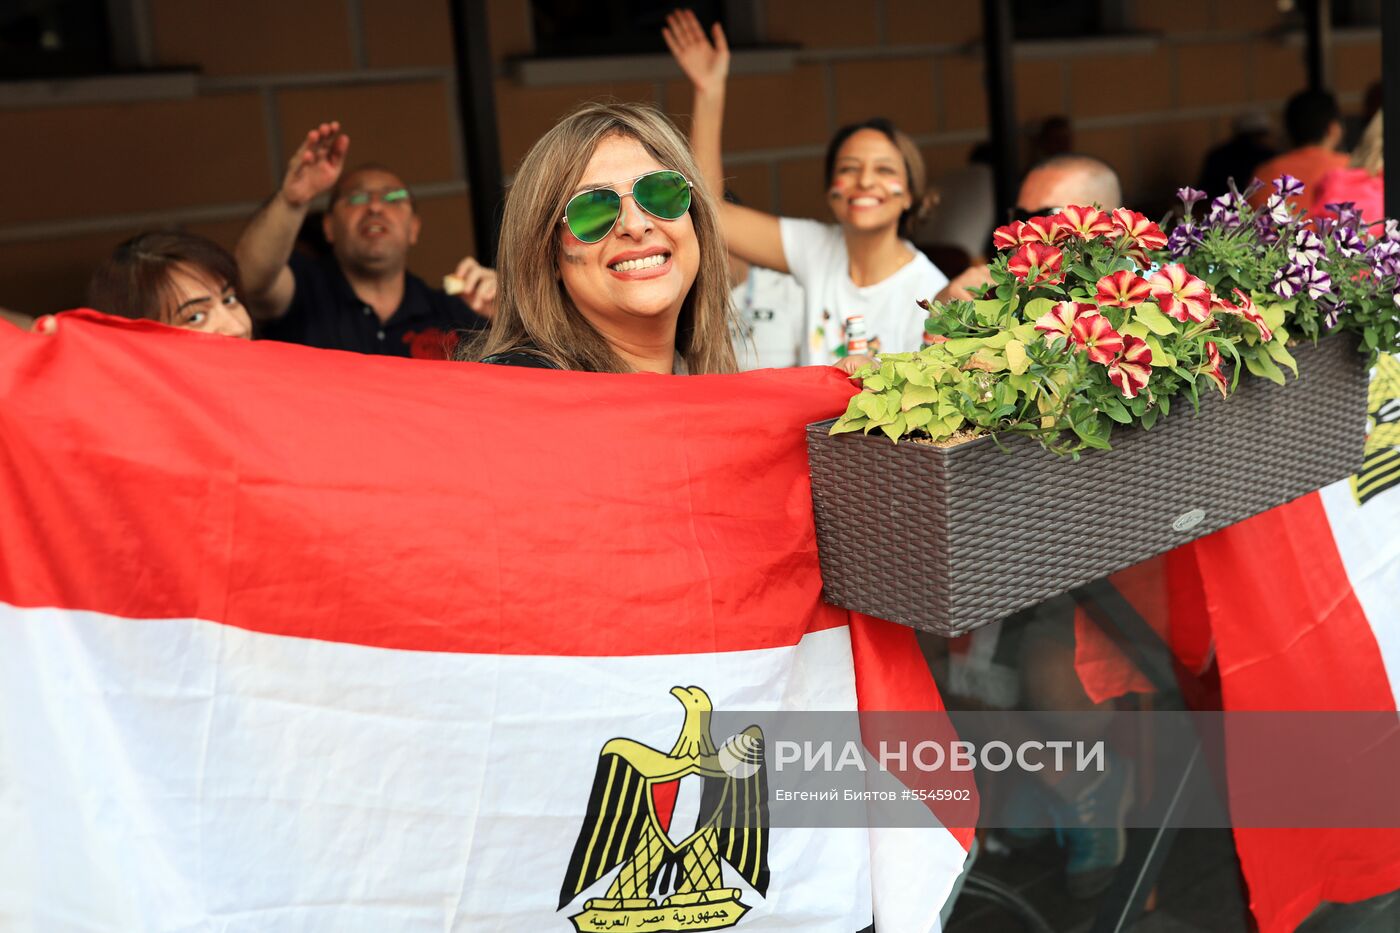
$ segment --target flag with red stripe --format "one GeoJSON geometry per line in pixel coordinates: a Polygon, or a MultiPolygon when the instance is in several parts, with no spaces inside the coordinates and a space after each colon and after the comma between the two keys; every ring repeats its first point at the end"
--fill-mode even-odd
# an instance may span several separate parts
{"type": "Polygon", "coordinates": [[[786,828],[761,825],[761,736],[709,734],[710,710],[940,709],[937,694],[910,632],[822,604],[801,426],[840,411],[852,388],[832,369],[689,378],[590,375],[356,356],[279,344],[251,344],[82,313],[62,317],[57,335],[0,334],[0,787],[0,928],[40,930],[567,930],[628,917],[633,929],[840,930],[930,930],[967,853],[950,831],[786,828]]]}

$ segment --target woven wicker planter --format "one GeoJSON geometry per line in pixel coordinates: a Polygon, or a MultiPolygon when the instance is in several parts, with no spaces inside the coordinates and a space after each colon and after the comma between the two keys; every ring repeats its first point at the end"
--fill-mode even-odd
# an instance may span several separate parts
{"type": "Polygon", "coordinates": [[[1148,432],[1128,427],[1114,432],[1111,451],[1088,451],[1076,462],[1050,454],[1027,437],[1004,438],[1005,453],[986,437],[950,449],[888,440],[882,435],[828,435],[830,420],[807,426],[812,488],[825,599],[837,605],[948,636],[959,635],[1025,607],[1141,561],[1350,475],[1360,468],[1365,429],[1368,373],[1351,337],[1335,337],[1296,349],[1300,378],[1281,386],[1246,376],[1230,399],[1204,399],[1198,416],[1180,399],[1169,417],[1148,432]]]}

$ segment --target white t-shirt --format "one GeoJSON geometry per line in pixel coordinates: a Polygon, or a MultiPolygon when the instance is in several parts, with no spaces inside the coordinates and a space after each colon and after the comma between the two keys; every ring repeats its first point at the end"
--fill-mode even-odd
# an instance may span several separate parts
{"type": "Polygon", "coordinates": [[[904,240],[914,259],[878,284],[858,288],[849,277],[849,259],[840,227],[807,219],[780,218],[780,229],[785,257],[791,273],[806,292],[804,364],[831,364],[845,355],[845,322],[853,315],[863,315],[870,352],[909,352],[922,348],[923,324],[928,314],[915,302],[933,298],[949,281],[920,250],[904,240]]]}
{"type": "Polygon", "coordinates": [[[737,329],[732,335],[740,370],[793,367],[801,364],[805,330],[805,295],[793,276],[751,265],[747,279],[732,289],[737,329]]]}

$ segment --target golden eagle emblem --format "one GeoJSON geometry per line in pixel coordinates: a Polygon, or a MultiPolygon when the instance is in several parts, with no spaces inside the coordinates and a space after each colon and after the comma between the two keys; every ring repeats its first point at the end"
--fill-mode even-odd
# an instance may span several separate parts
{"type": "Polygon", "coordinates": [[[1351,478],[1351,488],[1358,505],[1364,505],[1368,500],[1400,483],[1400,360],[1388,355],[1380,355],[1370,383],[1368,412],[1370,423],[1362,469],[1351,478]]]}
{"type": "Polygon", "coordinates": [[[621,929],[639,931],[715,930],[735,925],[749,908],[740,901],[742,890],[724,885],[722,863],[727,863],[762,897],[769,883],[767,790],[762,731],[753,725],[729,738],[717,749],[710,733],[711,700],[701,688],[690,686],[670,690],[685,708],[684,722],[671,752],[662,752],[630,739],[614,738],[602,747],[585,818],[560,891],[561,910],[595,882],[620,867],[605,896],[586,900],[582,911],[570,918],[577,931],[621,929]]]}

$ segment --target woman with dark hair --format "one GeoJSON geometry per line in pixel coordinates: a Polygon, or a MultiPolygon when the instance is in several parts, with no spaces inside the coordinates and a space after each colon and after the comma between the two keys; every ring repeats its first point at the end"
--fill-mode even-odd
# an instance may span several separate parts
{"type": "MultiPolygon", "coordinates": [[[[807,363],[833,363],[868,339],[870,352],[903,352],[921,347],[925,314],[916,302],[935,297],[948,280],[907,238],[927,205],[924,163],[916,145],[886,119],[875,118],[840,128],[829,143],[824,163],[828,200],[836,224],[778,217],[732,203],[720,204],[720,217],[731,253],[752,264],[792,274],[806,291],[807,363]]],[[[721,135],[730,54],[720,25],[714,25],[711,42],[691,11],[671,13],[663,37],[695,89],[690,138],[706,184],[712,191],[723,190],[721,135]]]]}
{"type": "Polygon", "coordinates": [[[212,241],[186,233],[157,232],[141,234],[124,242],[95,271],[88,286],[88,306],[114,316],[154,320],[180,328],[246,339],[252,338],[250,317],[238,297],[239,279],[236,263],[230,254],[212,241]]]}
{"type": "Polygon", "coordinates": [[[463,348],[457,358],[494,363],[591,372],[724,373],[737,369],[730,337],[728,267],[714,201],[690,181],[697,172],[683,136],[656,109],[636,104],[586,104],[561,120],[532,147],[518,169],[504,208],[498,256],[500,296],[491,328],[474,346],[463,348]]]}

